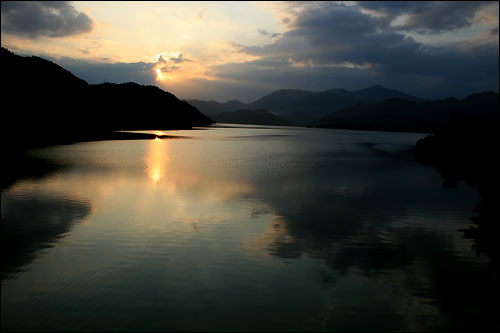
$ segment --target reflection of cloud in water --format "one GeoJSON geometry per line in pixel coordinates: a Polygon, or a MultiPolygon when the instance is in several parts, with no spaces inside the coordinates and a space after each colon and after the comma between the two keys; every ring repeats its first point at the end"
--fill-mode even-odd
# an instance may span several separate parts
{"type": "MultiPolygon", "coordinates": [[[[265,230],[260,234],[253,235],[247,238],[243,243],[243,247],[247,249],[265,253],[266,254],[276,255],[283,258],[299,258],[303,252],[294,236],[287,230],[287,225],[284,219],[269,212],[268,219],[269,222],[265,230]]],[[[261,219],[264,215],[262,214],[258,214],[261,219]]]]}
{"type": "MultiPolygon", "coordinates": [[[[354,288],[347,280],[365,278],[381,290],[390,290],[392,294],[382,302],[393,309],[388,312],[400,317],[409,330],[438,329],[450,324],[445,320],[451,320],[457,323],[457,327],[489,319],[483,303],[489,301],[488,288],[481,286],[482,278],[469,244],[461,238],[457,230],[467,224],[467,211],[472,212],[474,194],[468,189],[464,195],[443,191],[440,186],[440,179],[432,180],[435,175],[433,171],[417,165],[410,160],[381,155],[370,160],[333,160],[314,165],[310,170],[304,170],[296,177],[277,177],[257,181],[256,194],[272,207],[275,215],[262,235],[254,236],[245,243],[246,247],[288,260],[296,258],[311,258],[322,259],[331,270],[331,275],[320,271],[320,278],[324,283],[333,284],[332,288],[354,288]],[[471,311],[470,304],[476,304],[477,312],[471,311]],[[463,203],[462,207],[457,208],[457,201],[463,203]],[[428,321],[422,322],[421,317],[428,317],[428,321]]],[[[337,330],[342,308],[325,316],[326,330],[337,330]]],[[[383,300],[385,296],[372,301],[371,305],[383,300]]],[[[333,304],[344,301],[332,300],[333,304]]]]}
{"type": "MultiPolygon", "coordinates": [[[[78,166],[77,172],[68,171],[53,174],[36,182],[20,182],[10,191],[19,192],[27,191],[58,192],[68,188],[75,197],[89,197],[92,203],[93,216],[109,216],[108,223],[121,220],[135,219],[166,229],[172,227],[166,221],[185,221],[191,231],[202,229],[203,224],[232,219],[237,210],[225,208],[228,201],[249,196],[254,190],[250,184],[237,177],[228,169],[218,172],[200,161],[199,154],[179,145],[180,140],[176,140],[175,145],[167,139],[133,142],[129,142],[129,147],[120,142],[113,145],[109,143],[73,145],[71,152],[64,146],[51,148],[50,153],[58,159],[69,159],[72,164],[78,166]],[[136,159],[138,153],[144,154],[141,160],[136,159]],[[88,154],[92,158],[85,158],[88,154]]],[[[248,204],[244,200],[231,206],[250,211],[248,204]]],[[[89,220],[90,224],[97,223],[95,218],[89,220]]]]}
{"type": "Polygon", "coordinates": [[[1,226],[2,272],[2,279],[11,277],[38,256],[41,250],[52,247],[62,238],[70,232],[74,224],[85,219],[91,214],[92,210],[89,202],[76,197],[68,197],[58,193],[48,192],[13,191],[2,193],[1,226]]]}
{"type": "MultiPolygon", "coordinates": [[[[470,195],[459,197],[435,187],[440,181],[439,176],[433,180],[433,171],[419,166],[409,159],[396,159],[393,154],[382,154],[368,146],[361,145],[348,154],[328,153],[320,157],[307,153],[296,160],[288,147],[288,141],[280,145],[257,145],[251,140],[242,140],[236,145],[221,141],[214,146],[200,141],[172,140],[126,143],[138,153],[124,163],[101,170],[93,164],[88,174],[60,173],[41,182],[40,188],[55,191],[62,188],[70,188],[78,195],[87,195],[92,198],[93,223],[104,225],[110,230],[126,230],[125,224],[133,225],[133,234],[116,234],[131,241],[143,241],[137,234],[158,236],[175,244],[183,237],[214,243],[212,239],[219,240],[212,250],[223,248],[220,243],[227,242],[228,253],[238,252],[239,246],[251,253],[250,260],[294,262],[298,265],[312,262],[324,264],[317,272],[318,283],[323,283],[330,294],[325,295],[324,330],[340,330],[340,322],[352,323],[359,319],[359,311],[372,312],[369,323],[375,323],[379,314],[396,317],[394,329],[418,330],[444,326],[434,320],[441,317],[440,312],[468,318],[463,306],[465,297],[474,303],[473,291],[480,291],[465,280],[477,281],[462,250],[450,236],[461,224],[453,219],[474,206],[470,195]],[[462,204],[463,209],[454,215],[452,211],[462,204]],[[192,236],[196,232],[205,234],[198,238],[192,236]],[[368,308],[360,310],[360,304],[366,304],[368,308]],[[254,156],[264,156],[260,161],[254,156]]],[[[121,156],[110,156],[110,160],[118,160],[121,156]]]]}

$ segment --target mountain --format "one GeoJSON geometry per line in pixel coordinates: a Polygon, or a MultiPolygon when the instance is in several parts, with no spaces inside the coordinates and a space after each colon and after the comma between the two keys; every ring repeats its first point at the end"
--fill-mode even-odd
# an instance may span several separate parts
{"type": "Polygon", "coordinates": [[[424,101],[421,98],[405,94],[396,90],[385,88],[379,85],[360,90],[350,91],[342,89],[332,89],[321,92],[315,92],[291,89],[287,90],[280,90],[267,95],[248,105],[252,109],[261,108],[277,114],[296,123],[301,122],[308,122],[319,117],[339,110],[345,107],[359,103],[374,103],[393,98],[398,98],[413,101],[424,101]]]}
{"type": "Polygon", "coordinates": [[[361,99],[348,95],[339,95],[338,93],[330,91],[325,91],[323,92],[318,92],[310,94],[293,104],[286,113],[279,114],[284,118],[298,125],[308,125],[314,120],[329,113],[337,111],[344,107],[358,103],[361,99]]]}
{"type": "Polygon", "coordinates": [[[453,114],[462,114],[467,117],[473,117],[486,119],[498,117],[499,111],[498,93],[490,92],[486,92],[478,94],[471,95],[461,100],[450,98],[444,100],[424,101],[419,103],[399,98],[387,100],[373,104],[360,103],[333,113],[317,121],[316,125],[320,127],[375,130],[419,132],[435,132],[447,124],[453,114]]]}
{"type": "Polygon", "coordinates": [[[106,113],[106,117],[102,119],[104,127],[115,130],[152,129],[185,129],[194,126],[202,126],[212,123],[211,119],[200,113],[196,108],[185,102],[180,100],[175,96],[155,86],[145,86],[130,82],[129,83],[117,84],[107,83],[89,86],[89,90],[93,100],[98,101],[98,108],[106,113]]]}
{"type": "Polygon", "coordinates": [[[220,103],[212,100],[208,101],[194,99],[192,100],[183,100],[186,102],[200,110],[203,113],[209,116],[211,116],[225,112],[233,111],[245,108],[246,104],[236,100],[232,100],[224,103],[220,103]]]}
{"type": "Polygon", "coordinates": [[[380,85],[374,85],[374,86],[364,89],[348,92],[349,95],[360,99],[362,102],[371,104],[381,102],[388,99],[392,99],[396,98],[416,102],[420,102],[425,100],[422,98],[406,94],[396,90],[386,88],[380,85]]]}
{"type": "Polygon", "coordinates": [[[299,102],[315,93],[313,92],[296,89],[283,89],[271,93],[262,97],[259,99],[247,105],[252,109],[265,109],[278,114],[284,114],[288,113],[293,110],[296,103],[301,103],[299,102]]]}
{"type": "Polygon", "coordinates": [[[213,116],[214,120],[221,123],[247,124],[258,125],[262,125],[285,126],[290,124],[278,116],[264,110],[237,110],[239,111],[226,112],[213,116]]]}
{"type": "Polygon", "coordinates": [[[476,116],[485,118],[498,117],[499,113],[499,94],[494,92],[483,92],[481,93],[473,94],[468,96],[461,101],[466,116],[476,116]]]}
{"type": "Polygon", "coordinates": [[[320,92],[315,92],[296,89],[284,89],[273,92],[251,103],[244,104],[238,101],[231,101],[224,103],[220,103],[213,101],[188,100],[186,101],[200,109],[200,111],[210,115],[215,115],[222,112],[235,111],[241,109],[253,110],[262,109],[277,115],[291,123],[301,125],[305,125],[310,123],[314,120],[346,107],[359,103],[376,103],[387,99],[396,98],[417,102],[423,101],[423,99],[415,96],[408,95],[399,91],[383,87],[378,85],[364,89],[351,91],[343,89],[332,89],[320,92]]]}
{"type": "Polygon", "coordinates": [[[152,129],[189,128],[212,123],[211,119],[202,114],[194,107],[178,99],[173,95],[153,86],[145,86],[134,83],[90,85],[55,63],[38,57],[24,57],[16,55],[2,47],[0,53],[2,74],[1,78],[2,102],[2,137],[11,141],[13,136],[17,138],[15,142],[17,146],[29,146],[97,138],[109,134],[112,130],[133,129],[152,129]]]}

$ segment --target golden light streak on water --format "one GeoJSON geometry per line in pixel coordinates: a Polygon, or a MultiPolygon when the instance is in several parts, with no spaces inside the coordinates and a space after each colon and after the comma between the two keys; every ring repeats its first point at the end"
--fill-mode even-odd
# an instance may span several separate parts
{"type": "Polygon", "coordinates": [[[158,137],[150,141],[148,151],[146,155],[146,171],[149,177],[153,182],[158,183],[165,176],[167,167],[168,159],[168,140],[160,140],[158,137]]]}

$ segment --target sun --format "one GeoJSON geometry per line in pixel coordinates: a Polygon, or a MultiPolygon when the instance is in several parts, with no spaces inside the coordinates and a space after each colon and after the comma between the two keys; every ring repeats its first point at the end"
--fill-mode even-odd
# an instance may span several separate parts
{"type": "Polygon", "coordinates": [[[156,70],[156,74],[157,74],[156,80],[164,80],[168,78],[162,73],[161,69],[157,68],[156,70]]]}

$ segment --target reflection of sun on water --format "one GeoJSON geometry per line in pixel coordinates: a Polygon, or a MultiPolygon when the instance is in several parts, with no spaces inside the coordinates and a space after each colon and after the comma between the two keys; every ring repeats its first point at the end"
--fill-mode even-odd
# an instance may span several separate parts
{"type": "Polygon", "coordinates": [[[146,171],[150,179],[155,183],[160,181],[162,177],[164,177],[166,173],[166,168],[168,160],[168,144],[167,140],[161,140],[157,137],[155,140],[151,140],[149,144],[149,149],[146,155],[146,171]]]}
{"type": "MultiPolygon", "coordinates": [[[[179,140],[170,141],[169,139],[161,139],[157,137],[147,143],[145,158],[145,166],[144,170],[149,178],[155,186],[156,190],[164,191],[169,194],[177,194],[189,191],[195,191],[203,196],[204,200],[215,202],[218,201],[225,201],[240,195],[254,192],[253,187],[237,178],[232,176],[230,169],[223,172],[209,168],[203,166],[202,160],[195,147],[179,140]]],[[[164,132],[154,131],[155,135],[165,135],[164,132]]]]}

